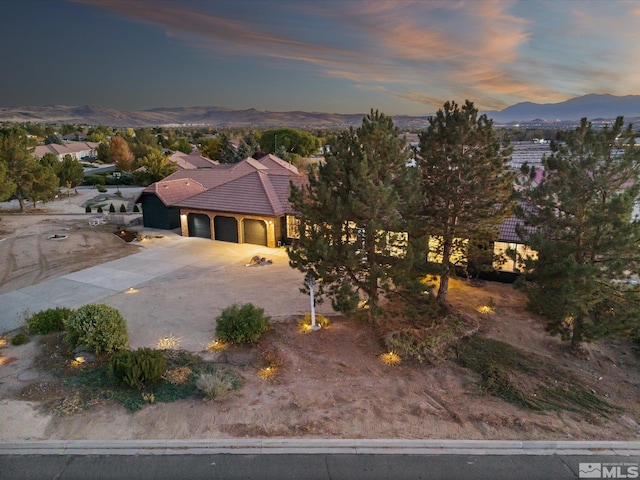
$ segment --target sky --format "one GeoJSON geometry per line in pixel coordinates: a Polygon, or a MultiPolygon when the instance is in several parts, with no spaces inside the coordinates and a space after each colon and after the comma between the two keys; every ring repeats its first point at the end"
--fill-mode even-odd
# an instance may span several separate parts
{"type": "Polygon", "coordinates": [[[472,100],[480,110],[501,110],[518,102],[555,103],[586,94],[640,95],[640,0],[141,0],[0,0],[0,106],[87,105],[132,111],[160,107],[216,106],[237,109],[280,111],[300,110],[339,113],[362,113],[374,108],[391,115],[434,113],[446,100],[472,100]]]}

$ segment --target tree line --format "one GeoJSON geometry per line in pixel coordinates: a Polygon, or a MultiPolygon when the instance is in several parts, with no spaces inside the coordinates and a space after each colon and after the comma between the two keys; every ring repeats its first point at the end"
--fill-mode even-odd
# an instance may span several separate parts
{"type": "Polygon", "coordinates": [[[524,259],[529,276],[523,276],[522,285],[528,296],[528,308],[548,318],[550,333],[560,333],[577,348],[585,341],[605,336],[639,334],[640,316],[640,222],[631,216],[640,192],[640,148],[634,144],[635,132],[619,118],[613,126],[596,130],[585,119],[576,130],[563,134],[564,140],[551,142],[552,154],[543,160],[544,176],[538,185],[535,169],[526,164],[519,173],[508,168],[511,155],[508,139],[496,132],[491,121],[468,101],[461,105],[448,101],[429,121],[429,127],[419,134],[419,146],[412,152],[390,118],[373,109],[359,127],[342,132],[330,141],[324,162],[310,169],[306,186],[291,185],[290,201],[299,221],[299,240],[289,251],[290,265],[318,281],[319,292],[330,299],[335,310],[350,313],[363,306],[373,319],[382,312],[381,295],[421,296],[436,305],[439,316],[447,309],[448,280],[454,268],[453,259],[460,254],[467,255],[477,239],[497,238],[498,228],[507,216],[518,215],[522,242],[530,245],[538,254],[524,259]],[[438,286],[435,290],[424,283],[429,268],[427,254],[437,262],[438,286]]]}

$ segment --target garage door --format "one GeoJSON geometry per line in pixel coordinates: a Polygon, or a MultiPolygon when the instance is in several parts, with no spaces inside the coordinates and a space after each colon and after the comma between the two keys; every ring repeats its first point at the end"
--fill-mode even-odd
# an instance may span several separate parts
{"type": "Polygon", "coordinates": [[[214,222],[215,240],[238,243],[238,227],[236,219],[232,217],[216,216],[214,218],[214,222]]]}
{"type": "Polygon", "coordinates": [[[188,229],[190,237],[198,237],[211,239],[211,228],[210,219],[207,215],[201,214],[197,214],[190,213],[188,216],[188,229]]]}
{"type": "Polygon", "coordinates": [[[264,221],[259,220],[243,219],[244,235],[244,243],[262,245],[267,246],[267,234],[266,225],[264,221]]]}

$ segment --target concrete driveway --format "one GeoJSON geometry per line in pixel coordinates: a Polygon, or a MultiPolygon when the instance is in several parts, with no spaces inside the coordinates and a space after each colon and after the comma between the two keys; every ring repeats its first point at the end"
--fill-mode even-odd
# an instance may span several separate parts
{"type": "MultiPolygon", "coordinates": [[[[176,338],[180,347],[192,351],[201,351],[214,338],[215,318],[223,308],[234,303],[252,303],[262,308],[275,321],[309,311],[309,298],[298,291],[303,281],[303,274],[290,268],[285,250],[246,244],[236,244],[205,239],[170,236],[167,241],[133,255],[0,295],[0,333],[22,326],[25,313],[61,306],[76,308],[89,303],[104,303],[118,309],[127,321],[131,347],[154,346],[164,337],[176,338]],[[273,260],[271,265],[245,266],[254,255],[273,260]]],[[[319,313],[332,314],[331,306],[327,302],[318,308],[319,313]]]]}

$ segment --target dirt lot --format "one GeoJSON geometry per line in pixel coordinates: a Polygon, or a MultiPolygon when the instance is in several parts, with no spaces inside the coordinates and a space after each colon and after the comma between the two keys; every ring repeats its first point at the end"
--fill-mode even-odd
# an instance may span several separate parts
{"type": "MultiPolygon", "coordinates": [[[[478,286],[455,280],[449,293],[453,305],[480,321],[480,336],[498,339],[548,360],[577,379],[581,385],[603,399],[624,409],[608,418],[577,412],[560,411],[539,413],[517,407],[482,392],[479,387],[480,376],[449,358],[437,366],[417,365],[406,361],[396,366],[385,365],[377,358],[385,351],[377,328],[364,321],[335,317],[329,328],[306,334],[300,332],[294,319],[275,324],[258,348],[225,351],[216,358],[243,376],[243,387],[217,403],[194,398],[170,404],[151,404],[134,414],[111,402],[100,402],[72,415],[55,415],[41,408],[42,401],[69,394],[55,377],[32,366],[39,352],[39,337],[22,346],[7,345],[0,350],[0,414],[3,418],[0,439],[83,439],[216,438],[251,436],[365,438],[527,439],[581,439],[636,440],[640,438],[640,359],[626,343],[600,343],[587,346],[588,356],[579,359],[568,354],[565,345],[545,333],[543,322],[524,311],[524,297],[508,285],[489,283],[478,286]],[[263,380],[257,373],[264,364],[260,353],[266,350],[276,353],[284,362],[273,379],[263,380]],[[491,297],[497,305],[493,314],[481,315],[476,309],[491,297]]],[[[0,224],[0,279],[0,293],[137,251],[136,247],[125,243],[107,231],[94,230],[76,217],[5,216],[0,224]],[[64,249],[45,236],[61,232],[71,237],[64,249]]]]}

